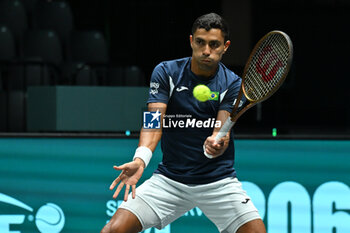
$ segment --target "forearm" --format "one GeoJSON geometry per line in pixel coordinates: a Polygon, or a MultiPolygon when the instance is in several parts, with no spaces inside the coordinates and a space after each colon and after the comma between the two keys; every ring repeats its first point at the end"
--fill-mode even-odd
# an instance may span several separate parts
{"type": "Polygon", "coordinates": [[[140,139],[139,142],[138,147],[135,152],[134,159],[134,161],[143,162],[144,169],[147,166],[151,159],[154,151],[161,137],[161,130],[157,131],[146,131],[148,130],[142,128],[140,135],[140,139]]]}
{"type": "Polygon", "coordinates": [[[149,148],[153,153],[157,145],[161,138],[162,132],[161,130],[152,130],[144,129],[142,128],[141,130],[139,142],[138,146],[144,146],[148,148],[149,148]]]}
{"type": "MultiPolygon", "coordinates": [[[[229,117],[230,117],[230,113],[229,112],[224,110],[220,110],[218,113],[216,120],[221,122],[221,123],[220,127],[215,127],[212,134],[214,136],[216,136],[221,128],[229,117]]],[[[230,130],[227,135],[229,138],[230,134],[230,130]]]]}
{"type": "Polygon", "coordinates": [[[166,109],[166,104],[162,103],[150,103],[148,106],[148,111],[153,112],[158,112],[158,110],[161,114],[160,117],[161,127],[158,129],[146,129],[142,128],[140,134],[139,144],[134,156],[134,161],[137,157],[138,158],[142,159],[145,164],[145,168],[146,167],[150,160],[155,149],[156,149],[157,145],[161,138],[162,132],[162,122],[166,109]]]}
{"type": "Polygon", "coordinates": [[[162,127],[163,117],[166,111],[166,109],[167,105],[163,103],[149,103],[148,106],[148,111],[152,112],[156,112],[158,111],[161,113],[160,118],[161,127],[158,129],[146,129],[142,128],[140,133],[139,146],[143,146],[147,147],[152,150],[152,153],[154,151],[157,145],[161,138],[162,132],[162,127]]]}

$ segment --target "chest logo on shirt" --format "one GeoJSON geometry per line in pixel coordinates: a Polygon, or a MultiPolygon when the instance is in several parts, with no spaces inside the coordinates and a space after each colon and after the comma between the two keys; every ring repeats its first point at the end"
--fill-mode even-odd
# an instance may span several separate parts
{"type": "Polygon", "coordinates": [[[176,88],[176,91],[179,92],[186,90],[187,90],[190,88],[183,86],[176,88]]]}
{"type": "Polygon", "coordinates": [[[218,99],[219,95],[219,92],[211,92],[209,97],[208,100],[214,100],[218,101],[219,97],[218,99]]]}

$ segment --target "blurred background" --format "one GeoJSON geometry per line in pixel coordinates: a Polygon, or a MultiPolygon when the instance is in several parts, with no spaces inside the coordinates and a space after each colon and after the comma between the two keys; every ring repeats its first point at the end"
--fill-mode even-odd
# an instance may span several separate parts
{"type": "MultiPolygon", "coordinates": [[[[150,76],[153,69],[161,61],[191,56],[189,37],[193,21],[199,16],[211,12],[219,13],[228,21],[231,31],[231,46],[222,61],[225,65],[240,76],[252,48],[261,37],[271,30],[282,30],[290,36],[294,45],[294,61],[285,83],[271,98],[246,112],[235,125],[236,171],[246,190],[259,210],[269,233],[305,232],[309,233],[350,232],[350,178],[349,174],[350,128],[349,82],[350,48],[350,0],[229,0],[204,1],[196,0],[124,0],[0,0],[0,223],[0,232],[18,232],[35,233],[42,232],[83,233],[98,232],[111,217],[122,200],[122,196],[112,200],[112,192],[107,188],[118,173],[111,166],[129,162],[138,144],[138,134],[142,124],[142,114],[146,107],[150,76]]],[[[216,232],[216,227],[196,208],[162,230],[148,229],[143,233],[216,232]]],[[[139,183],[150,177],[163,157],[158,146],[152,160],[139,183]]]]}
{"type": "Polygon", "coordinates": [[[251,50],[256,42],[269,31],[278,29],[288,33],[294,44],[294,59],[292,67],[284,85],[272,98],[248,111],[235,127],[237,135],[271,135],[272,129],[276,129],[279,136],[301,135],[335,137],[347,137],[350,132],[349,82],[347,68],[350,64],[349,1],[343,0],[260,0],[184,1],[155,0],[151,1],[131,0],[127,1],[111,0],[0,0],[0,129],[1,133],[68,132],[122,133],[127,130],[136,134],[142,123],[139,113],[146,107],[144,101],[147,97],[147,88],[152,70],[159,62],[191,55],[189,37],[193,21],[200,15],[211,12],[219,13],[229,22],[231,31],[231,47],[222,62],[240,76],[251,50]],[[130,110],[136,114],[124,114],[130,110]]]}

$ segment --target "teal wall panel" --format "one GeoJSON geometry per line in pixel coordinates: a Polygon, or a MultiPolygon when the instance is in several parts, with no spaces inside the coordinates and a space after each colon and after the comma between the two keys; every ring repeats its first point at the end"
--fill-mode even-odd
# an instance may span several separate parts
{"type": "MultiPolygon", "coordinates": [[[[26,138],[0,138],[0,232],[47,233],[59,232],[70,233],[87,233],[98,232],[114,212],[121,201],[122,195],[115,200],[112,197],[113,192],[107,188],[118,173],[111,166],[130,162],[139,140],[133,139],[26,138]],[[61,209],[63,218],[58,218],[61,209]]],[[[350,141],[286,140],[236,140],[236,166],[238,177],[256,205],[270,233],[276,232],[283,233],[332,233],[334,228],[337,233],[350,233],[350,141]]],[[[195,208],[163,230],[150,229],[144,232],[180,233],[187,232],[197,233],[217,232],[216,228],[203,214],[199,209],[195,208]]],[[[149,166],[146,170],[141,182],[150,177],[161,159],[161,153],[158,147],[149,166]]]]}

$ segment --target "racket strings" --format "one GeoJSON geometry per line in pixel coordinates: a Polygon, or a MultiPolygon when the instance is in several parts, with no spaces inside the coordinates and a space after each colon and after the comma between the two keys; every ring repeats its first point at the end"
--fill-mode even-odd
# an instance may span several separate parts
{"type": "MultiPolygon", "coordinates": [[[[263,70],[258,74],[262,75],[271,74],[271,71],[276,64],[272,64],[277,62],[276,60],[280,57],[281,54],[285,54],[285,52],[277,52],[278,50],[281,51],[279,48],[281,47],[281,42],[276,36],[272,36],[265,40],[260,50],[257,54],[260,55],[255,57],[255,62],[256,66],[263,67],[269,67],[265,70],[263,70]],[[270,55],[262,51],[266,48],[269,48],[270,55]]],[[[255,75],[253,80],[255,84],[259,87],[260,93],[260,94],[264,95],[270,91],[277,83],[279,80],[278,78],[268,77],[267,81],[258,77],[255,75]]],[[[284,72],[279,69],[277,71],[276,77],[281,77],[278,73],[282,73],[284,72]]],[[[249,71],[254,71],[254,74],[256,74],[256,71],[252,70],[254,67],[249,71]]],[[[282,59],[278,60],[279,61],[283,61],[283,57],[282,59]]]]}
{"type": "Polygon", "coordinates": [[[288,65],[289,53],[289,46],[288,42],[284,36],[278,33],[276,33],[267,37],[261,44],[255,52],[255,53],[252,57],[245,74],[244,84],[245,92],[248,98],[254,101],[260,100],[268,95],[272,91],[277,87],[285,72],[288,65]]]}

